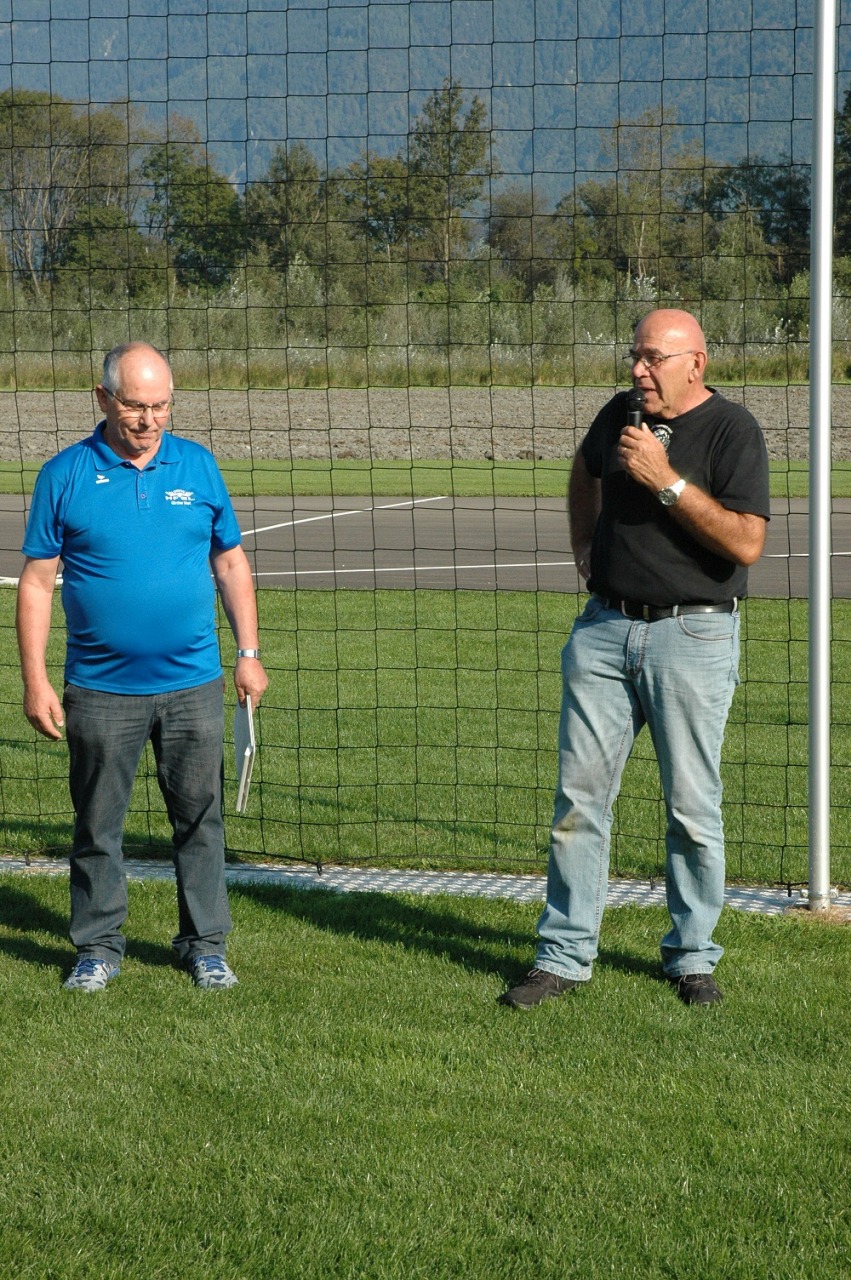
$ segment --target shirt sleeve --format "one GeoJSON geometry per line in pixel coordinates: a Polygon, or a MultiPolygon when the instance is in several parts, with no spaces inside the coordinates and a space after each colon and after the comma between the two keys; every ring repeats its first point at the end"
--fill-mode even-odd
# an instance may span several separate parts
{"type": "Polygon", "coordinates": [[[217,463],[210,454],[211,478],[215,500],[215,506],[211,536],[211,551],[226,551],[241,544],[241,533],[231,499],[217,463]]]}
{"type": "Polygon", "coordinates": [[[740,513],[758,515],[770,520],[770,494],[768,457],[763,433],[757,422],[745,409],[733,419],[732,428],[723,434],[722,445],[713,461],[713,493],[725,508],[740,513]]]}
{"type": "Polygon", "coordinates": [[[604,470],[606,454],[608,449],[615,406],[619,400],[625,400],[625,394],[616,397],[602,408],[595,418],[580,447],[589,475],[596,479],[601,479],[604,470]]]}
{"type": "Polygon", "coordinates": [[[63,496],[67,489],[66,481],[58,473],[58,468],[47,463],[40,471],[35,484],[32,501],[28,517],[22,549],[24,556],[35,559],[51,559],[61,555],[64,541],[63,496]]]}

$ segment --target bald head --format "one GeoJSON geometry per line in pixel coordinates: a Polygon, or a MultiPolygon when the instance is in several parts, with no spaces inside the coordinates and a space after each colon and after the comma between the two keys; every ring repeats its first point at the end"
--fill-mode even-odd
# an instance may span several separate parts
{"type": "Polygon", "coordinates": [[[125,365],[135,370],[140,369],[149,371],[147,376],[154,377],[161,376],[164,367],[167,371],[171,385],[171,372],[168,360],[165,354],[151,344],[140,341],[133,341],[118,345],[108,352],[104,360],[101,385],[113,393],[119,393],[121,389],[121,380],[125,365]]]}
{"type": "Polygon", "coordinates": [[[636,341],[640,339],[646,345],[649,341],[648,334],[652,335],[654,342],[664,342],[668,350],[677,350],[686,347],[706,355],[706,342],[702,329],[694,316],[684,310],[672,309],[659,309],[650,313],[641,320],[635,330],[636,341]]]}
{"type": "Polygon", "coordinates": [[[675,309],[659,309],[648,314],[637,325],[634,336],[632,373],[634,385],[644,390],[647,413],[660,419],[673,419],[695,407],[711,396],[703,383],[707,360],[705,337],[696,319],[688,312],[675,309]]]}

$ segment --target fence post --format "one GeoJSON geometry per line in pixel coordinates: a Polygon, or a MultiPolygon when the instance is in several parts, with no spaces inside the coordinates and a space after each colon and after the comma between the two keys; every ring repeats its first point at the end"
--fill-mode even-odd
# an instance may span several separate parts
{"type": "Polygon", "coordinates": [[[826,911],[830,902],[830,829],[831,701],[830,697],[831,593],[831,477],[833,190],[836,17],[836,0],[817,0],[815,11],[813,87],[813,129],[811,231],[809,505],[809,616],[808,628],[809,780],[808,834],[809,860],[809,904],[811,911],[826,911]]]}

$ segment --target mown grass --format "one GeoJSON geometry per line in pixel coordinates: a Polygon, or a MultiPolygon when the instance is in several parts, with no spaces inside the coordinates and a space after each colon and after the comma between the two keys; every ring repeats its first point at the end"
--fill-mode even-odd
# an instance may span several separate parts
{"type": "MultiPolygon", "coordinates": [[[[234,497],[269,496],[432,497],[436,496],[564,498],[571,465],[569,460],[456,461],[441,459],[406,461],[379,460],[249,459],[223,460],[219,462],[230,492],[234,497]]],[[[772,497],[804,498],[808,495],[809,482],[808,463],[800,459],[769,464],[772,497]]],[[[37,461],[12,462],[0,460],[0,493],[30,494],[41,463],[37,461]]],[[[832,469],[832,493],[835,498],[851,498],[851,462],[834,462],[832,469]]]]}
{"type": "MultiPolygon", "coordinates": [[[[272,682],[257,719],[260,748],[247,815],[235,815],[235,765],[227,753],[227,832],[230,855],[393,866],[535,871],[544,869],[555,774],[561,647],[583,597],[549,593],[449,591],[263,591],[259,594],[264,655],[272,682]]],[[[729,879],[747,883],[807,883],[807,605],[803,600],[748,600],[743,613],[742,683],[734,700],[722,762],[729,879]]],[[[7,704],[5,737],[0,742],[0,840],[10,849],[65,853],[70,827],[65,745],[38,741],[21,716],[17,671],[11,665],[0,670],[0,700],[7,704]]],[[[658,876],[664,864],[664,813],[652,745],[643,733],[627,768],[614,829],[613,872],[628,876],[658,876]]],[[[851,602],[836,600],[833,607],[833,881],[851,884],[848,811],[851,799],[851,602]]],[[[149,757],[136,785],[125,843],[129,855],[168,852],[168,828],[149,757]]],[[[14,593],[0,592],[0,625],[6,627],[10,653],[14,593]]],[[[61,618],[57,617],[50,660],[61,666],[61,618]]],[[[231,640],[223,634],[226,668],[232,655],[231,640]]]]}
{"type": "Polygon", "coordinates": [[[617,908],[605,914],[596,975],[588,989],[523,1016],[497,1006],[497,996],[530,962],[538,906],[468,899],[336,894],[261,886],[231,888],[234,930],[228,954],[242,981],[230,993],[201,993],[168,964],[176,911],[173,885],[131,884],[128,953],[119,978],[101,996],[70,995],[59,986],[70,965],[65,877],[0,876],[0,973],[6,1009],[0,1032],[4,1124],[0,1130],[0,1273],[16,1280],[160,1280],[180,1274],[235,1280],[565,1280],[565,1276],[639,1280],[846,1280],[851,1249],[847,1172],[851,1106],[836,1073],[851,1051],[851,956],[847,928],[806,918],[770,918],[725,911],[716,934],[727,952],[720,971],[726,1002],[712,1010],[686,1009],[659,976],[657,946],[666,922],[662,909],[617,908]]]}

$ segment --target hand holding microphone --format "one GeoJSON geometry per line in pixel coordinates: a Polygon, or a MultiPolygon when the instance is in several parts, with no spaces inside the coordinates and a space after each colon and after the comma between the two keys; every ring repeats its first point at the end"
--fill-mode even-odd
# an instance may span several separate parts
{"type": "Polygon", "coordinates": [[[640,430],[643,420],[643,415],[646,398],[645,391],[639,387],[634,387],[630,392],[628,398],[628,412],[627,425],[634,427],[640,430]]]}
{"type": "Polygon", "coordinates": [[[620,461],[629,476],[635,481],[652,489],[662,487],[663,482],[657,483],[658,476],[670,470],[667,460],[667,451],[672,432],[665,422],[646,427],[643,418],[646,399],[645,391],[640,387],[634,387],[627,397],[627,422],[621,434],[619,448],[620,461]]]}

